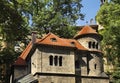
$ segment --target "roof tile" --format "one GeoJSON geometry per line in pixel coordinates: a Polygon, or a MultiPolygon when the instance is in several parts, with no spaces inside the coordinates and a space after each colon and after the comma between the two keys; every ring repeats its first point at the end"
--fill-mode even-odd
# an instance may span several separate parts
{"type": "MultiPolygon", "coordinates": [[[[37,39],[35,43],[36,44],[48,45],[57,46],[66,47],[75,48],[79,50],[84,50],[88,51],[88,49],[84,48],[77,40],[73,39],[67,39],[61,38],[57,36],[52,33],[47,34],[44,38],[40,39],[37,39]]],[[[18,59],[16,60],[15,65],[25,65],[25,61],[28,55],[32,48],[32,42],[30,42],[26,48],[22,53],[18,59]]],[[[84,29],[83,32],[85,32],[84,29]]],[[[81,31],[80,34],[82,33],[81,31]]],[[[87,30],[86,32],[88,32],[87,30]]]]}
{"type": "Polygon", "coordinates": [[[74,38],[78,38],[76,37],[87,34],[99,34],[96,32],[97,31],[93,29],[89,26],[84,26],[78,33],[74,38]]]}
{"type": "Polygon", "coordinates": [[[20,57],[17,57],[19,58],[15,61],[14,65],[17,65],[21,66],[26,65],[26,63],[24,59],[20,57]]]}
{"type": "Polygon", "coordinates": [[[20,56],[21,58],[25,60],[30,51],[32,47],[32,42],[30,42],[25,49],[20,56]]]}

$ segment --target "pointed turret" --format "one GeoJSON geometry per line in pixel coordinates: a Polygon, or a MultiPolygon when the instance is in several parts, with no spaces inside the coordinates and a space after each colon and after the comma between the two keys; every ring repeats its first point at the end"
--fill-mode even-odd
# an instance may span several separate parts
{"type": "Polygon", "coordinates": [[[97,35],[98,36],[100,40],[102,40],[102,36],[99,34],[98,33],[96,30],[89,26],[85,26],[78,32],[77,36],[76,34],[74,38],[77,39],[86,35],[97,35]]]}
{"type": "MultiPolygon", "coordinates": [[[[88,61],[85,61],[87,65],[86,69],[87,67],[87,75],[92,76],[102,76],[103,69],[102,60],[102,52],[100,50],[100,41],[102,40],[102,36],[97,32],[97,30],[89,26],[84,26],[78,33],[74,38],[85,48],[88,49],[89,53],[85,56],[87,56],[86,59],[88,61]]],[[[82,68],[85,70],[80,70],[82,71],[86,70],[85,69],[86,68],[82,68]]]]}
{"type": "Polygon", "coordinates": [[[89,26],[84,26],[78,33],[74,38],[77,40],[78,40],[79,43],[89,50],[99,51],[100,49],[100,45],[99,47],[100,42],[102,39],[102,37],[96,30],[89,26]]]}

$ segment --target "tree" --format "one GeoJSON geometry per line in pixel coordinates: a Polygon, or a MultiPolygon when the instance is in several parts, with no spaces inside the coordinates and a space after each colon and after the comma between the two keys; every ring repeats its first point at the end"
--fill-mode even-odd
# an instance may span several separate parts
{"type": "MultiPolygon", "coordinates": [[[[10,47],[13,45],[14,41],[17,41],[25,38],[26,36],[25,32],[26,34],[28,31],[26,27],[27,25],[25,23],[25,19],[23,19],[23,18],[19,12],[14,8],[13,4],[9,2],[6,0],[1,0],[0,5],[0,33],[2,34],[0,34],[2,38],[2,40],[3,40],[8,43],[11,44],[10,47]]],[[[9,46],[8,44],[7,46],[9,46]]]]}
{"type": "MultiPolygon", "coordinates": [[[[39,33],[40,34],[48,33],[49,31],[61,36],[62,37],[68,37],[68,38],[73,36],[75,32],[75,28],[73,26],[75,25],[75,21],[78,19],[83,19],[84,15],[82,14],[81,14],[80,10],[82,6],[80,3],[81,0],[1,0],[0,3],[0,37],[2,37],[2,39],[0,41],[0,45],[1,49],[0,54],[0,65],[4,65],[5,64],[7,66],[6,73],[4,77],[0,77],[0,80],[3,79],[2,83],[8,83],[9,76],[8,75],[10,71],[9,69],[11,64],[17,56],[19,54],[14,51],[14,46],[18,40],[19,41],[26,42],[26,38],[29,32],[29,28],[31,30],[37,30],[39,33]],[[1,43],[4,42],[6,45],[3,47],[1,43]]],[[[0,71],[0,76],[2,76],[1,73],[0,71]]]]}
{"type": "Polygon", "coordinates": [[[115,71],[112,75],[113,79],[113,83],[120,83],[120,71],[118,70],[119,71],[115,71]]]}
{"type": "Polygon", "coordinates": [[[24,18],[23,17],[18,11],[12,3],[8,0],[1,0],[0,3],[0,81],[2,81],[2,83],[8,83],[9,81],[9,77],[10,71],[9,71],[11,63],[12,63],[17,56],[16,57],[17,53],[14,50],[14,46],[17,41],[21,41],[24,40],[28,32],[28,29],[25,27],[27,26],[24,18]],[[2,44],[3,42],[4,44],[4,45],[2,44]]]}
{"type": "MultiPolygon", "coordinates": [[[[107,58],[108,64],[112,64],[114,67],[114,71],[117,71],[118,73],[120,70],[119,71],[120,63],[119,65],[120,59],[120,42],[119,44],[120,38],[120,5],[119,0],[112,0],[109,2],[107,2],[103,4],[97,14],[96,19],[100,25],[101,25],[105,28],[102,30],[101,29],[101,33],[103,36],[104,37],[102,43],[103,49],[102,49],[104,53],[107,58]]],[[[115,73],[115,75],[113,71],[113,78],[116,74],[116,72],[115,73]]],[[[115,83],[117,83],[116,81],[115,83]]]]}
{"type": "Polygon", "coordinates": [[[115,4],[120,4],[120,0],[112,0],[112,2],[117,3],[115,4]]]}
{"type": "Polygon", "coordinates": [[[32,21],[32,25],[31,25],[33,29],[36,29],[41,34],[45,33],[52,32],[56,34],[62,36],[60,37],[72,37],[75,31],[73,31],[74,29],[74,27],[72,27],[75,23],[75,21],[79,19],[83,19],[84,15],[82,14],[81,14],[80,10],[82,6],[80,3],[81,0],[21,0],[13,1],[15,0],[11,1],[16,5],[18,6],[16,7],[20,9],[18,10],[24,15],[28,17],[28,20],[32,21]],[[66,30],[68,34],[61,34],[63,33],[65,32],[66,33],[66,30]],[[62,33],[59,33],[61,32],[62,32],[62,33]],[[68,35],[69,33],[69,36],[68,35]]]}

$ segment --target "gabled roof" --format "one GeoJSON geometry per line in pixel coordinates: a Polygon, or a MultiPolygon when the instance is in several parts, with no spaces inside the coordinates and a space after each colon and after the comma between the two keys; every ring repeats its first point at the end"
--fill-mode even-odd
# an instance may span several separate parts
{"type": "MultiPolygon", "coordinates": [[[[37,39],[35,43],[33,44],[42,45],[57,46],[61,47],[65,47],[74,48],[72,49],[76,48],[74,49],[89,51],[89,50],[82,46],[77,40],[73,39],[69,39],[61,38],[52,33],[47,34],[45,37],[44,37],[41,39],[37,39]]],[[[26,48],[15,62],[14,65],[26,65],[26,62],[25,61],[32,48],[33,45],[31,41],[26,48]]],[[[92,32],[97,34],[97,32],[93,32],[95,31],[89,27],[85,27],[85,29],[83,29],[81,33],[81,31],[77,34],[79,35],[87,33],[91,33],[92,32]],[[86,30],[87,29],[89,30],[86,30]]]]}
{"type": "Polygon", "coordinates": [[[61,46],[72,47],[74,46],[70,45],[71,44],[64,39],[60,38],[52,33],[50,33],[42,39],[39,41],[35,43],[39,44],[43,44],[48,45],[61,46]]]}
{"type": "Polygon", "coordinates": [[[21,66],[25,66],[26,64],[26,62],[23,58],[19,57],[18,58],[15,62],[14,65],[21,66]]]}
{"type": "Polygon", "coordinates": [[[95,34],[100,35],[95,31],[97,30],[95,30],[89,26],[84,26],[78,33],[74,38],[78,38],[80,36],[88,34],[95,34]]]}
{"type": "Polygon", "coordinates": [[[20,65],[18,66],[26,65],[26,61],[25,60],[27,56],[32,48],[32,42],[30,42],[22,53],[15,62],[14,65],[20,65]]]}
{"type": "MultiPolygon", "coordinates": [[[[41,39],[37,39],[35,43],[35,44],[42,45],[49,45],[53,46],[66,47],[75,48],[79,50],[88,50],[82,46],[77,40],[73,39],[67,39],[61,38],[52,33],[50,33],[48,34],[43,38],[41,39]]],[[[32,48],[32,43],[31,41],[19,57],[16,61],[14,65],[18,65],[16,64],[21,65],[19,64],[23,65],[23,63],[20,63],[23,61],[24,63],[28,55],[32,48]]]]}
{"type": "Polygon", "coordinates": [[[38,44],[42,44],[55,46],[68,47],[76,48],[79,47],[79,49],[84,50],[88,50],[86,49],[81,45],[74,39],[68,39],[60,38],[52,33],[49,33],[49,34],[39,41],[35,42],[38,44]]]}
{"type": "Polygon", "coordinates": [[[73,39],[66,39],[67,43],[68,42],[79,50],[89,50],[87,49],[80,44],[77,40],[73,39]]]}
{"type": "Polygon", "coordinates": [[[25,60],[32,47],[32,42],[30,42],[25,49],[20,56],[21,58],[25,60]]]}

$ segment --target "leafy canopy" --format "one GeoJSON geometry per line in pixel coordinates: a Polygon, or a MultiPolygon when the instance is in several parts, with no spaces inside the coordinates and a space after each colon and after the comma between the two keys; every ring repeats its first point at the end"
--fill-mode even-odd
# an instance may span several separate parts
{"type": "Polygon", "coordinates": [[[36,30],[41,34],[45,33],[52,32],[56,34],[61,36],[62,37],[72,37],[74,35],[75,31],[73,31],[74,29],[73,25],[75,25],[76,20],[81,19],[83,19],[84,15],[83,14],[82,15],[80,10],[82,6],[80,2],[82,1],[80,0],[19,0],[15,1],[11,1],[16,5],[18,6],[16,7],[20,9],[18,10],[24,15],[28,17],[28,22],[29,20],[32,24],[31,25],[32,29],[36,30]],[[65,33],[67,34],[62,34],[65,33]]]}
{"type": "Polygon", "coordinates": [[[82,1],[80,0],[0,0],[0,37],[2,37],[2,39],[0,39],[0,65],[4,65],[4,63],[7,67],[6,72],[3,77],[2,74],[2,70],[0,73],[0,80],[2,80],[2,83],[8,83],[10,72],[10,65],[12,61],[16,58],[18,54],[14,51],[14,47],[17,41],[24,42],[26,42],[26,38],[28,37],[29,29],[38,31],[39,34],[43,34],[45,33],[52,32],[62,37],[66,37],[68,38],[73,37],[73,36],[75,33],[75,27],[73,27],[75,24],[76,20],[85,18],[84,17],[80,10],[82,6],[80,2],[82,1]],[[5,47],[1,45],[3,44],[1,43],[5,43],[5,47]]]}
{"type": "Polygon", "coordinates": [[[120,38],[120,7],[119,0],[111,0],[108,4],[108,2],[101,6],[101,7],[98,13],[97,14],[96,19],[99,23],[99,24],[103,26],[104,28],[101,32],[104,36],[102,44],[103,48],[103,50],[105,53],[105,54],[108,58],[108,62],[111,63],[111,61],[113,65],[116,66],[120,66],[119,64],[118,64],[120,60],[119,56],[120,58],[120,50],[119,46],[120,48],[120,42],[119,44],[120,38]]]}

